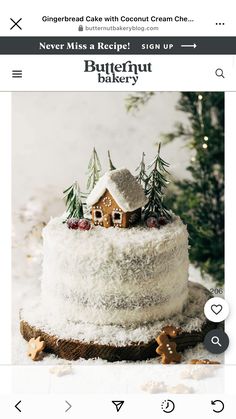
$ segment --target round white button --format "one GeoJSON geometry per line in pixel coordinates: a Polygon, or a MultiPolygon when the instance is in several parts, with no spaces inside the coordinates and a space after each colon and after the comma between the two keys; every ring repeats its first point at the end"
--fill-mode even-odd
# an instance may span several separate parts
{"type": "Polygon", "coordinates": [[[207,319],[213,322],[218,323],[223,321],[228,317],[229,311],[229,306],[227,302],[227,301],[222,298],[218,297],[213,297],[215,298],[210,298],[206,303],[204,309],[204,313],[207,319]]]}

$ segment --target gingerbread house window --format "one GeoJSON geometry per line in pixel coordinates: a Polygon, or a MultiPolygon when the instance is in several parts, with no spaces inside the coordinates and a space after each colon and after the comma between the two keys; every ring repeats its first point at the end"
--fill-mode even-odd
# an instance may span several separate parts
{"type": "Polygon", "coordinates": [[[112,215],[113,221],[113,223],[117,223],[118,224],[122,222],[122,213],[118,211],[113,211],[112,215]]]}
{"type": "Polygon", "coordinates": [[[103,215],[101,210],[95,210],[94,215],[94,220],[99,221],[102,219],[103,215]]]}

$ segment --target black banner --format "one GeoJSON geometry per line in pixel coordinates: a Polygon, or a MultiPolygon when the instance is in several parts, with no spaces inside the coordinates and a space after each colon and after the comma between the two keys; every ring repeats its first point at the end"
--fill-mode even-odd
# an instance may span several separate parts
{"type": "Polygon", "coordinates": [[[160,55],[164,54],[173,55],[184,55],[188,54],[195,55],[203,54],[212,55],[210,54],[223,55],[227,54],[236,55],[236,37],[138,37],[88,37],[84,36],[74,37],[0,37],[0,54],[11,55],[26,55],[35,54],[49,55],[53,54],[58,55],[70,54],[87,55],[160,55]]]}

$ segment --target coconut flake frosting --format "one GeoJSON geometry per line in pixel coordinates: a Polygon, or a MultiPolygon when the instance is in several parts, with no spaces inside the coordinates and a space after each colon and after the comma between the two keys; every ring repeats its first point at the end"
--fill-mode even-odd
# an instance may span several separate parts
{"type": "Polygon", "coordinates": [[[129,327],[133,325],[142,325],[169,317],[182,312],[188,297],[188,235],[186,227],[179,217],[174,217],[173,221],[160,229],[150,228],[140,226],[127,229],[105,228],[97,226],[88,231],[70,230],[60,217],[51,220],[43,231],[44,247],[43,273],[41,282],[42,288],[42,304],[46,312],[62,321],[83,322],[96,325],[119,325],[125,327],[129,327]]]}
{"type": "Polygon", "coordinates": [[[58,316],[51,316],[43,307],[39,299],[35,299],[31,300],[29,305],[21,312],[21,319],[26,321],[35,327],[60,339],[73,339],[88,343],[122,346],[133,344],[147,343],[153,340],[159,334],[163,327],[169,324],[177,328],[180,327],[183,332],[190,333],[193,331],[200,331],[205,323],[206,319],[204,313],[204,306],[206,302],[210,297],[209,291],[201,285],[188,281],[189,294],[187,302],[182,312],[170,317],[145,324],[138,324],[125,327],[121,325],[99,325],[87,322],[73,322],[66,319],[64,315],[58,316]]]}

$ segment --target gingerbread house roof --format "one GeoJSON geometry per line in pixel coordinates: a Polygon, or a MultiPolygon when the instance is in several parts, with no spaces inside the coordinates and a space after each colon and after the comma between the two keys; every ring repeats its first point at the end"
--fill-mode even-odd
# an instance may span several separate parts
{"type": "Polygon", "coordinates": [[[107,190],[108,190],[121,209],[125,212],[130,212],[142,207],[147,203],[147,199],[141,186],[130,172],[128,169],[123,168],[110,171],[104,174],[99,180],[90,194],[87,199],[87,205],[90,207],[96,204],[105,192],[107,190]]]}

